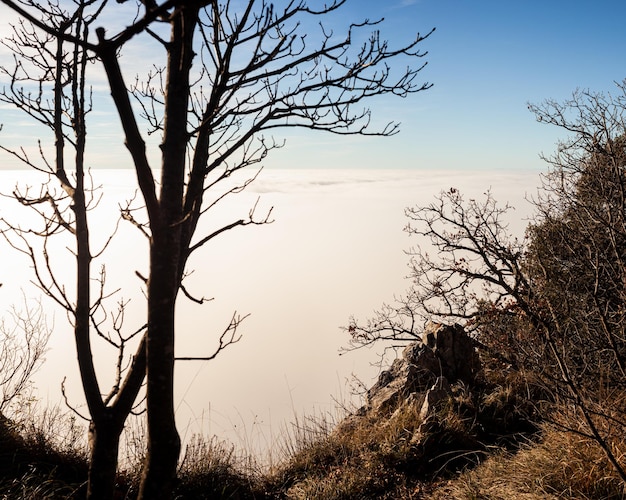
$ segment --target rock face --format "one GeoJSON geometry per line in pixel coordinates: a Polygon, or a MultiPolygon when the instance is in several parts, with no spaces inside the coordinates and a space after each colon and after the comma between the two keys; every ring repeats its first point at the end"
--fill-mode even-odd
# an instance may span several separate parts
{"type": "Polygon", "coordinates": [[[422,335],[422,341],[434,354],[441,363],[441,371],[439,375],[446,377],[449,382],[462,381],[468,384],[472,384],[480,368],[480,361],[472,340],[466,333],[461,325],[445,325],[430,323],[422,335]]]}
{"type": "Polygon", "coordinates": [[[461,381],[471,386],[480,368],[480,362],[471,339],[460,325],[445,325],[429,322],[422,336],[422,342],[416,342],[406,347],[401,357],[395,360],[389,369],[381,373],[376,383],[368,392],[366,405],[360,412],[369,412],[384,413],[401,401],[410,398],[421,406],[424,419],[431,408],[449,396],[450,392],[450,383],[461,381]]]}

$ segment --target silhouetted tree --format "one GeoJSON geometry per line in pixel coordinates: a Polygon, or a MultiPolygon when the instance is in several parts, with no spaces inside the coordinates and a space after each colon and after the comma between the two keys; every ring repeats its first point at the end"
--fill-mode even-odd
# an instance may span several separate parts
{"type": "MultiPolygon", "coordinates": [[[[57,278],[48,253],[39,253],[28,243],[32,234],[13,223],[11,242],[31,257],[41,287],[67,310],[73,322],[82,381],[92,423],[92,454],[89,497],[111,498],[119,435],[146,373],[148,448],[139,492],[142,498],[169,498],[181,444],[174,420],[174,371],[175,305],[179,292],[200,303],[182,284],[190,255],[221,234],[235,227],[269,222],[269,214],[257,216],[253,208],[247,218],[238,219],[208,234],[195,234],[201,217],[224,197],[215,189],[236,172],[261,162],[271,150],[282,145],[264,134],[283,127],[323,130],[338,134],[392,135],[398,130],[394,123],[372,130],[369,110],[359,106],[373,97],[386,94],[403,96],[429,88],[414,81],[423,64],[397,72],[390,67],[398,57],[420,58],[425,54],[416,49],[424,35],[395,48],[379,36],[377,21],[348,24],[342,36],[318,23],[346,4],[346,0],[308,3],[302,0],[277,3],[249,0],[245,2],[168,0],[134,5],[139,11],[97,0],[44,4],[32,1],[1,0],[24,20],[7,43],[16,56],[17,65],[4,71],[10,82],[3,97],[54,131],[56,151],[52,158],[32,159],[20,149],[9,151],[25,163],[41,170],[64,189],[55,193],[52,181],[38,194],[15,192],[19,201],[43,214],[44,228],[36,232],[47,241],[59,232],[69,231],[75,239],[77,285],[75,300],[57,278]],[[108,335],[97,318],[107,297],[103,272],[92,298],[92,262],[95,252],[91,249],[87,216],[96,203],[86,170],[86,120],[92,105],[88,72],[103,67],[135,170],[143,207],[125,206],[120,216],[134,225],[147,237],[149,248],[149,273],[144,279],[147,304],[146,324],[123,334],[119,323],[111,326],[118,337],[108,335]],[[120,348],[120,360],[132,336],[142,336],[130,366],[124,372],[120,361],[116,384],[108,397],[101,397],[89,337],[94,331],[120,348]],[[136,40],[148,44],[143,50],[153,69],[144,79],[129,87],[119,63],[119,54],[136,40]],[[139,118],[143,119],[146,132],[159,134],[160,179],[155,178],[139,118]],[[71,174],[65,164],[65,144],[75,149],[71,174]],[[108,24],[118,10],[126,16],[123,28],[108,24]],[[22,82],[27,81],[35,91],[22,90],[22,82]]],[[[217,352],[193,359],[208,359],[239,338],[235,332],[240,319],[236,316],[220,337],[217,352]]],[[[226,193],[242,191],[256,176],[252,173],[248,179],[226,193]]],[[[123,306],[113,317],[123,317],[123,306]]]]}

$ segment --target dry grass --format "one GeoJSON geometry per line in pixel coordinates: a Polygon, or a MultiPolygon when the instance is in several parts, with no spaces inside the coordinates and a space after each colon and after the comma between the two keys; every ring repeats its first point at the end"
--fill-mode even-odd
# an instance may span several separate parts
{"type": "MultiPolygon", "coordinates": [[[[419,415],[420,403],[409,398],[388,414],[355,416],[346,419],[322,415],[296,420],[275,456],[282,455],[282,461],[268,472],[261,469],[253,458],[240,453],[231,444],[198,436],[192,439],[181,458],[176,496],[181,499],[370,499],[445,499],[528,500],[573,498],[580,499],[614,499],[626,497],[622,482],[596,444],[579,433],[561,431],[565,427],[584,432],[579,416],[563,407],[538,427],[521,425],[540,407],[532,400],[536,393],[523,376],[492,377],[491,383],[480,387],[452,386],[453,397],[442,401],[433,415],[422,421],[419,415]]],[[[55,498],[81,498],[86,472],[85,448],[82,439],[84,430],[60,411],[47,411],[34,422],[0,426],[3,451],[0,455],[3,477],[0,481],[0,498],[50,499],[55,498]]],[[[601,430],[611,434],[610,446],[615,455],[626,465],[626,437],[617,423],[623,412],[626,402],[617,398],[606,403],[616,417],[601,430]]],[[[139,468],[134,467],[120,474],[127,499],[136,495],[139,468]]],[[[142,447],[141,429],[137,429],[136,446],[142,447]]]]}
{"type": "Polygon", "coordinates": [[[47,499],[58,498],[81,498],[81,490],[87,477],[87,456],[83,438],[84,430],[76,421],[58,408],[52,408],[29,413],[29,417],[15,421],[4,419],[0,426],[0,447],[3,451],[0,455],[0,467],[2,471],[0,478],[0,497],[5,498],[47,499]]]}
{"type": "Polygon", "coordinates": [[[419,416],[420,405],[405,401],[389,415],[352,416],[335,429],[326,420],[310,419],[298,423],[290,437],[289,448],[291,455],[282,466],[276,468],[270,477],[268,488],[276,496],[290,499],[415,498],[420,497],[424,481],[445,471],[456,470],[476,460],[483,452],[483,446],[475,437],[474,420],[461,414],[451,400],[442,406],[433,417],[423,423],[419,416]]]}
{"type": "MultiPolygon", "coordinates": [[[[568,432],[547,423],[542,426],[542,440],[538,443],[529,443],[514,454],[503,452],[497,453],[475,469],[465,472],[457,479],[452,481],[433,498],[477,499],[494,500],[517,499],[543,499],[570,498],[595,500],[604,499],[620,499],[625,497],[626,491],[620,478],[614,470],[597,444],[588,438],[572,432],[568,432]]],[[[613,449],[622,459],[626,466],[626,435],[619,441],[613,441],[613,449]]],[[[576,426],[580,422],[574,420],[575,416],[559,412],[555,417],[561,425],[576,426]]]]}
{"type": "MultiPolygon", "coordinates": [[[[516,374],[496,379],[480,390],[471,390],[461,385],[453,388],[454,396],[424,423],[419,418],[418,405],[405,401],[391,415],[352,417],[333,430],[331,422],[314,418],[299,423],[291,435],[290,456],[281,467],[276,468],[268,481],[267,489],[275,498],[298,499],[326,499],[377,498],[531,500],[565,498],[588,499],[614,499],[626,497],[623,483],[595,442],[575,432],[562,432],[563,427],[575,429],[580,425],[580,416],[563,411],[551,413],[552,423],[535,424],[530,420],[546,409],[543,388],[529,383],[527,377],[516,374]]],[[[613,432],[610,443],[613,451],[626,464],[626,434],[613,432]]],[[[605,404],[615,412],[614,417],[623,416],[623,407],[614,400],[605,404]]]]}
{"type": "Polygon", "coordinates": [[[259,469],[252,458],[243,456],[237,453],[234,446],[221,441],[216,438],[207,439],[201,436],[194,436],[186,448],[178,470],[179,481],[176,491],[176,498],[197,500],[206,499],[249,499],[258,497],[259,469]]]}
{"type": "MultiPolygon", "coordinates": [[[[0,422],[0,498],[41,500],[64,498],[84,498],[87,475],[87,449],[84,441],[85,431],[72,416],[56,408],[30,412],[28,417],[17,423],[6,419],[0,422]]],[[[251,499],[264,497],[258,486],[260,473],[251,458],[238,455],[233,446],[221,442],[214,438],[208,440],[196,435],[187,446],[179,467],[179,479],[176,489],[176,498],[197,500],[208,499],[251,499]]],[[[119,492],[126,498],[135,498],[137,491],[140,470],[136,462],[137,456],[128,462],[129,468],[120,471],[118,478],[119,492]]],[[[140,435],[134,435],[136,447],[142,448],[140,435]]]]}
{"type": "Polygon", "coordinates": [[[335,498],[374,498],[387,488],[391,479],[398,479],[390,475],[386,463],[393,461],[384,459],[391,454],[399,454],[399,448],[406,448],[411,436],[412,422],[408,425],[402,425],[400,421],[415,421],[415,415],[407,411],[382,425],[376,425],[376,421],[366,418],[353,418],[336,430],[332,430],[333,425],[325,418],[307,418],[295,422],[292,430],[287,436],[282,450],[288,457],[284,464],[273,471],[267,488],[274,491],[274,496],[295,499],[316,498],[321,500],[335,498]]]}

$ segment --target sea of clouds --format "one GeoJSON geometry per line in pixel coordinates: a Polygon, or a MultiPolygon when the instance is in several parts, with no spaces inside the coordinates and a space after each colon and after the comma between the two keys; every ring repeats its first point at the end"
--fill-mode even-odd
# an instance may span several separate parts
{"type": "MultiPolygon", "coordinates": [[[[359,403],[350,394],[349,381],[354,374],[369,386],[379,371],[375,365],[380,349],[364,350],[339,356],[339,350],[347,345],[347,336],[340,329],[352,314],[363,319],[407,288],[407,249],[420,243],[409,238],[404,231],[404,207],[431,203],[438,192],[454,187],[470,197],[481,197],[489,188],[497,200],[517,207],[510,219],[512,233],[521,236],[533,208],[526,198],[534,196],[541,180],[537,171],[363,170],[349,169],[264,170],[243,193],[229,197],[208,214],[199,231],[208,232],[232,220],[246,217],[253,205],[259,217],[271,210],[271,225],[238,227],[213,240],[193,256],[185,284],[192,294],[214,299],[201,306],[179,298],[177,356],[200,356],[210,354],[234,311],[250,315],[239,328],[244,337],[211,362],[178,362],[176,382],[179,426],[185,439],[198,432],[215,434],[252,450],[271,448],[291,420],[312,413],[335,413],[336,404],[359,403]]],[[[61,384],[65,376],[69,401],[80,410],[82,401],[70,326],[63,311],[45,298],[41,299],[54,330],[45,364],[35,377],[38,397],[53,403],[61,400],[61,384]]],[[[126,320],[129,328],[143,322],[142,286],[134,271],[147,271],[146,239],[127,224],[120,227],[116,240],[97,263],[105,264],[111,289],[121,288],[115,299],[131,299],[126,320]]],[[[103,185],[101,202],[91,214],[92,234],[96,246],[104,242],[106,234],[114,229],[119,204],[135,195],[134,173],[129,170],[93,170],[94,185],[103,185]]],[[[27,260],[2,243],[0,310],[7,311],[14,305],[21,307],[22,293],[29,301],[42,296],[29,282],[34,276],[27,260]]],[[[24,171],[0,171],[2,193],[10,193],[16,184],[36,186],[42,176],[24,171]]],[[[94,340],[105,393],[113,376],[112,361],[116,352],[94,340]]],[[[59,270],[71,290],[73,259],[65,241],[56,245],[59,270]]],[[[26,225],[36,220],[17,208],[14,199],[1,198],[0,216],[26,225]]]]}

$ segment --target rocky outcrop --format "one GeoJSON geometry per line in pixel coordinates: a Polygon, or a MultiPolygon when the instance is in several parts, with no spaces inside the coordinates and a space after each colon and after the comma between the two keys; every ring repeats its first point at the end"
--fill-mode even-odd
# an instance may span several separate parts
{"type": "MultiPolygon", "coordinates": [[[[362,408],[339,422],[325,443],[324,452],[343,457],[332,470],[338,472],[374,463],[377,470],[390,465],[381,484],[398,472],[400,484],[409,477],[421,485],[429,479],[475,466],[494,450],[503,449],[510,450],[534,437],[539,429],[533,420],[537,410],[536,399],[528,400],[531,389],[524,374],[496,374],[486,367],[483,371],[476,348],[481,345],[469,336],[461,326],[431,323],[426,328],[421,339],[407,346],[387,370],[382,372],[367,394],[367,398],[362,408]],[[356,457],[356,466],[349,461],[356,457]]],[[[393,498],[405,498],[402,494],[393,498]]]]}
{"type": "Polygon", "coordinates": [[[422,408],[423,417],[436,405],[450,396],[450,384],[461,381],[467,385],[472,385],[480,368],[480,362],[472,341],[461,325],[444,325],[430,322],[423,333],[422,340],[411,344],[405,348],[401,356],[395,360],[389,369],[381,373],[375,385],[368,391],[366,404],[360,413],[364,414],[368,412],[385,413],[403,400],[411,399],[422,408]]]}

